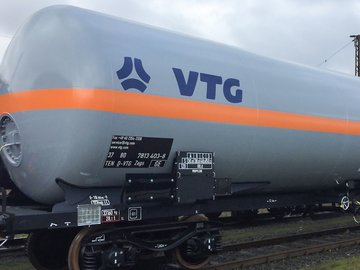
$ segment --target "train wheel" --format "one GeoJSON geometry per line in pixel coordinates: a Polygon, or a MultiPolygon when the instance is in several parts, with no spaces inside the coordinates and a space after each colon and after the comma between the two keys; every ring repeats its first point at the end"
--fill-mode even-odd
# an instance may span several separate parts
{"type": "Polygon", "coordinates": [[[360,222],[360,207],[358,206],[356,206],[353,213],[353,220],[357,223],[359,224],[360,222]]]}
{"type": "Polygon", "coordinates": [[[84,238],[86,236],[92,232],[93,232],[93,228],[89,227],[81,230],[75,237],[71,243],[68,253],[68,266],[69,270],[81,270],[80,265],[80,261],[81,261],[80,257],[81,255],[82,241],[84,238]]]}
{"type": "Polygon", "coordinates": [[[340,206],[343,211],[347,211],[350,207],[350,200],[348,196],[346,195],[345,195],[341,198],[340,202],[340,206]]]}
{"type": "MultiPolygon", "coordinates": [[[[89,227],[81,230],[74,238],[70,246],[68,254],[68,270],[81,270],[85,269],[89,270],[106,269],[130,269],[136,262],[137,249],[129,245],[125,248],[119,247],[117,245],[107,244],[103,246],[99,245],[96,247],[87,247],[88,241],[87,243],[85,238],[92,237],[105,229],[105,227],[89,227]]],[[[103,237],[101,236],[95,236],[95,239],[103,237]]]]}
{"type": "MultiPolygon", "coordinates": [[[[198,242],[196,238],[192,238],[187,241],[179,246],[175,249],[171,251],[167,255],[177,264],[182,267],[186,269],[199,269],[208,263],[209,255],[202,252],[201,245],[202,243],[198,242]],[[191,252],[188,250],[191,249],[191,252]]],[[[209,221],[207,217],[203,215],[195,215],[190,217],[181,219],[184,221],[193,222],[209,221]]]]}
{"type": "Polygon", "coordinates": [[[67,270],[67,250],[68,250],[75,232],[57,230],[55,231],[44,231],[34,232],[29,235],[26,246],[26,252],[32,265],[38,270],[67,270]]]}
{"type": "Polygon", "coordinates": [[[201,268],[208,263],[208,256],[196,255],[188,255],[186,252],[186,246],[182,245],[175,249],[175,255],[174,253],[175,261],[179,266],[186,268],[184,269],[199,269],[201,268]]]}

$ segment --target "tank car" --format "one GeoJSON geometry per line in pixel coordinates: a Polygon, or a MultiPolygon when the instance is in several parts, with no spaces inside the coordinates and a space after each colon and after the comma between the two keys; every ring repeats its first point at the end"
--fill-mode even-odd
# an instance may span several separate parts
{"type": "MultiPolygon", "coordinates": [[[[155,237],[156,246],[136,240],[125,244],[113,235],[130,233],[128,227],[140,234],[153,232],[153,227],[145,229],[137,224],[146,220],[153,226],[171,231],[174,225],[164,225],[162,219],[206,213],[264,208],[279,208],[333,201],[358,190],[360,147],[360,82],[358,78],[263,57],[232,47],[68,6],[53,6],[37,12],[19,29],[10,44],[0,66],[0,102],[1,164],[3,186],[11,182],[27,197],[44,206],[24,213],[5,204],[1,223],[5,232],[10,232],[43,230],[30,236],[30,247],[43,246],[42,251],[52,249],[41,242],[43,238],[70,239],[61,245],[63,251],[70,247],[69,258],[70,269],[77,269],[84,261],[96,269],[101,264],[117,268],[116,254],[126,254],[120,266],[131,266],[139,249],[162,251],[176,250],[178,260],[185,267],[200,267],[211,252],[216,251],[219,243],[217,232],[204,217],[198,216],[181,223],[196,235],[196,242],[190,234],[183,238],[177,233],[173,242],[155,237]],[[210,241],[208,250],[200,244],[201,255],[194,251],[188,256],[181,253],[185,246],[191,250],[189,240],[198,243],[210,241]],[[81,246],[97,243],[109,259],[99,258],[99,253],[83,254],[81,246]],[[116,242],[115,246],[100,244],[103,236],[116,242]],[[113,227],[104,232],[103,223],[113,223],[113,227]],[[78,229],[90,225],[96,229],[78,229]],[[75,242],[69,244],[76,233],[75,242]]],[[[48,269],[54,268],[36,248],[30,248],[33,264],[48,269]]]]}
{"type": "Polygon", "coordinates": [[[360,134],[358,99],[359,80],[355,78],[282,62],[254,55],[235,48],[188,37],[75,8],[57,7],[39,11],[17,32],[8,49],[1,66],[2,83],[0,102],[3,152],[2,158],[13,182],[29,197],[39,202],[50,204],[63,200],[62,192],[54,180],[59,177],[72,184],[86,186],[102,186],[123,185],[126,173],[162,173],[170,171],[176,151],[187,149],[195,151],[211,151],[217,154],[216,175],[221,178],[231,178],[233,182],[252,181],[271,181],[266,192],[330,188],[340,181],[359,177],[360,134]],[[113,137],[144,138],[140,146],[130,147],[125,151],[111,151],[112,144],[132,142],[113,137]],[[159,146],[152,148],[153,142],[159,146]]]}

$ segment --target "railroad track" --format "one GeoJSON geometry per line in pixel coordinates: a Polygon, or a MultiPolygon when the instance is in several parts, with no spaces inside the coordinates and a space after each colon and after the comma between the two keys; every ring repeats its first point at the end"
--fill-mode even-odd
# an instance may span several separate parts
{"type": "MultiPolygon", "coordinates": [[[[255,241],[243,242],[224,246],[221,253],[223,257],[230,252],[239,252],[243,251],[247,253],[245,258],[220,264],[213,260],[210,262],[213,264],[204,269],[217,269],[226,270],[239,268],[247,266],[267,263],[291,257],[314,253],[336,248],[338,247],[356,245],[360,244],[360,225],[353,225],[344,227],[304,233],[288,236],[278,237],[259,240],[255,241]],[[358,232],[357,238],[338,241],[333,239],[329,242],[321,244],[309,245],[305,247],[289,248],[287,244],[306,239],[323,239],[322,237],[338,234],[342,234],[346,232],[357,232],[358,232]],[[266,247],[277,246],[282,245],[289,250],[282,251],[270,252],[260,255],[263,252],[255,249],[266,247]],[[252,254],[249,254],[249,250],[252,254]]],[[[4,245],[0,247],[0,255],[5,253],[9,254],[24,251],[26,240],[26,238],[17,238],[12,240],[8,240],[4,245]]],[[[161,263],[165,263],[162,257],[156,259],[161,263]]]]}
{"type": "Polygon", "coordinates": [[[277,219],[269,214],[259,214],[254,217],[246,217],[242,219],[236,220],[236,218],[230,217],[225,217],[214,220],[220,222],[224,224],[223,230],[232,230],[238,228],[246,227],[250,226],[255,227],[280,223],[286,223],[293,222],[301,220],[304,220],[304,218],[309,218],[314,221],[334,218],[343,216],[348,214],[338,211],[325,211],[323,212],[319,212],[314,214],[310,216],[305,217],[301,214],[298,214],[286,216],[281,219],[277,219]]]}
{"type": "Polygon", "coordinates": [[[14,252],[24,251],[27,238],[25,237],[21,237],[19,238],[10,239],[4,242],[3,241],[6,239],[0,239],[0,244],[2,243],[4,243],[0,246],[0,255],[3,254],[16,253],[14,252]]]}
{"type": "Polygon", "coordinates": [[[216,260],[211,261],[211,265],[203,268],[207,270],[224,270],[239,269],[244,267],[258,265],[272,262],[294,257],[307,255],[350,246],[360,245],[360,226],[356,225],[357,226],[350,226],[307,233],[298,234],[290,236],[279,237],[255,241],[247,242],[224,246],[222,254],[222,258],[226,253],[236,252],[236,256],[233,254],[228,256],[240,257],[240,259],[224,262],[226,263],[217,263],[216,260]]]}

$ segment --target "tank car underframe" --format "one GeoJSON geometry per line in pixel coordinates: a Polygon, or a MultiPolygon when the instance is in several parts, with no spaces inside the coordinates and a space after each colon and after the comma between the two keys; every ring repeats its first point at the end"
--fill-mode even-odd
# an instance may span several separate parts
{"type": "MultiPolygon", "coordinates": [[[[326,190],[322,192],[302,193],[268,194],[269,195],[258,194],[235,196],[224,198],[216,198],[215,200],[198,202],[191,204],[180,204],[176,205],[160,203],[149,203],[126,205],[109,205],[106,207],[102,206],[98,208],[88,204],[89,207],[80,211],[87,211],[93,213],[98,213],[97,221],[92,224],[90,219],[89,224],[79,224],[79,212],[76,205],[73,209],[66,212],[47,211],[35,206],[33,207],[6,206],[0,214],[0,227],[2,233],[10,237],[15,234],[47,229],[52,230],[97,225],[106,223],[125,224],[133,224],[133,226],[144,222],[152,224],[181,216],[191,216],[201,213],[205,214],[227,211],[237,211],[266,208],[279,208],[292,207],[306,205],[316,205],[324,203],[331,203],[340,202],[342,195],[346,195],[346,191],[342,192],[334,190],[326,190]],[[103,212],[99,214],[99,208],[103,212]],[[119,218],[116,212],[120,213],[119,218]],[[108,211],[115,209],[116,211],[108,211]],[[110,218],[111,220],[105,221],[110,218]]],[[[356,192],[358,200],[360,192],[356,192]]]]}
{"type": "MultiPolygon", "coordinates": [[[[58,239],[63,240],[60,248],[72,251],[72,261],[83,261],[93,265],[93,269],[97,269],[100,260],[102,266],[110,267],[133,265],[141,250],[171,252],[183,266],[190,268],[200,267],[208,256],[219,249],[220,239],[218,232],[220,227],[219,223],[210,222],[205,219],[189,219],[188,222],[179,221],[179,217],[189,217],[226,211],[240,211],[264,208],[275,209],[314,205],[325,203],[345,202],[349,199],[360,199],[360,182],[356,180],[348,181],[336,189],[307,192],[275,193],[270,194],[261,192],[262,188],[267,187],[271,182],[252,182],[232,183],[230,179],[220,179],[215,177],[214,156],[211,152],[201,153],[179,152],[174,163],[174,172],[167,174],[127,174],[124,187],[81,187],[72,185],[61,179],[57,179],[57,183],[64,191],[64,202],[58,203],[48,209],[37,206],[12,206],[6,204],[6,193],[3,188],[2,209],[0,216],[0,230],[8,239],[19,233],[31,233],[28,251],[36,265],[45,258],[53,255],[54,249],[59,251],[59,247],[53,247],[52,243],[58,239]],[[49,245],[37,243],[38,239],[47,239],[49,245]],[[74,239],[70,247],[68,238],[74,239]],[[48,256],[44,256],[44,251],[49,252],[48,256]],[[42,247],[38,253],[36,247],[42,247]],[[183,164],[186,159],[189,164],[183,164]]],[[[53,264],[47,269],[54,269],[53,264]]]]}
{"type": "MultiPolygon", "coordinates": [[[[28,254],[32,254],[32,261],[40,261],[56,252],[62,248],[68,250],[68,245],[53,246],[53,242],[60,243],[53,235],[57,235],[61,238],[75,237],[74,231],[80,233],[91,228],[96,232],[85,237],[93,239],[85,243],[81,242],[81,250],[92,250],[92,252],[83,251],[80,256],[86,261],[92,261],[102,255],[105,264],[113,266],[120,263],[124,266],[132,266],[142,251],[162,251],[167,252],[177,250],[179,246],[187,245],[191,251],[192,242],[201,243],[211,243],[211,248],[201,247],[202,251],[200,258],[207,257],[218,250],[220,241],[218,233],[221,224],[204,221],[199,223],[179,224],[176,217],[183,216],[191,216],[200,213],[209,213],[226,211],[238,211],[263,208],[283,208],[300,205],[314,205],[326,202],[332,202],[340,199],[339,194],[334,190],[333,193],[327,192],[326,197],[318,193],[286,194],[271,194],[271,196],[257,195],[246,195],[234,197],[227,197],[215,198],[215,200],[203,201],[190,204],[166,204],[159,202],[136,203],[131,205],[110,205],[97,207],[88,203],[88,208],[81,209],[80,212],[87,211],[90,217],[87,221],[89,225],[79,224],[79,211],[76,206],[67,212],[59,212],[40,210],[32,208],[6,206],[0,217],[3,233],[8,237],[12,237],[17,233],[45,234],[49,245],[42,248],[40,253],[29,249],[28,254]],[[100,210],[102,214],[97,216],[97,221],[92,217],[100,210]],[[118,219],[116,212],[110,209],[117,209],[120,214],[118,219]],[[163,236],[164,234],[170,236],[165,240],[159,236],[163,236]],[[134,238],[134,233],[140,235],[134,238]],[[127,254],[122,256],[115,254],[127,254]],[[158,234],[153,234],[154,230],[158,234]]],[[[53,265],[49,265],[48,269],[53,269],[53,265]]],[[[29,246],[37,247],[38,243],[29,246]]],[[[90,269],[99,269],[95,267],[90,269]]]]}
{"type": "MultiPolygon", "coordinates": [[[[80,211],[89,211],[88,215],[92,216],[101,209],[101,219],[96,222],[93,217],[88,219],[89,225],[79,224],[79,209],[75,205],[73,211],[63,212],[46,211],[32,208],[6,206],[0,217],[3,233],[8,237],[13,237],[15,233],[47,234],[46,239],[50,246],[42,248],[40,253],[29,249],[28,254],[33,253],[33,261],[40,261],[62,248],[68,250],[69,245],[53,246],[53,242],[60,243],[53,235],[58,235],[61,239],[75,236],[75,232],[80,232],[89,228],[100,231],[91,236],[92,241],[98,237],[98,243],[87,242],[82,244],[82,250],[93,250],[93,252],[84,252],[80,255],[88,262],[106,253],[106,264],[114,265],[121,260],[121,265],[133,265],[141,250],[154,251],[167,251],[174,250],[183,245],[190,246],[193,241],[203,243],[211,241],[211,249],[200,247],[205,251],[200,255],[206,257],[218,250],[220,240],[217,234],[220,226],[218,223],[204,222],[189,225],[179,224],[176,217],[183,216],[191,216],[198,213],[206,213],[221,212],[225,210],[232,211],[238,211],[263,208],[284,208],[299,205],[313,205],[340,200],[339,193],[334,190],[332,193],[327,192],[326,196],[319,193],[285,194],[271,194],[271,196],[257,195],[246,195],[234,197],[227,197],[215,198],[215,200],[203,201],[190,204],[164,204],[164,202],[138,203],[130,205],[112,205],[96,207],[90,204],[80,211]],[[140,237],[134,238],[134,232],[142,236],[151,234],[151,241],[145,240],[140,237]],[[171,234],[168,240],[155,237],[166,234],[171,234]],[[118,219],[116,213],[108,209],[116,209],[121,213],[118,219]],[[118,258],[115,254],[128,254],[124,257],[118,258]],[[153,230],[159,233],[153,235],[153,230]],[[179,235],[179,228],[183,229],[179,235]],[[108,241],[114,242],[111,246],[108,241]],[[44,253],[45,249],[50,254],[44,253]],[[106,237],[102,238],[105,233],[106,237]]],[[[33,244],[30,246],[39,246],[39,244],[33,244]]],[[[51,264],[48,269],[54,269],[51,264]]],[[[89,190],[83,188],[84,192],[89,190]]],[[[98,269],[94,267],[88,269],[98,269]]]]}

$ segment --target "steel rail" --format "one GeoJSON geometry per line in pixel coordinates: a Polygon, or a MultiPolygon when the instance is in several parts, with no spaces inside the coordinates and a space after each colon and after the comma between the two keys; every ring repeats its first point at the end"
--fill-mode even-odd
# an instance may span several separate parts
{"type": "Polygon", "coordinates": [[[301,214],[296,214],[288,216],[285,216],[280,219],[274,217],[268,213],[258,214],[255,216],[248,219],[244,218],[243,219],[234,217],[222,217],[212,220],[217,221],[223,223],[223,231],[233,230],[235,228],[241,228],[244,226],[253,226],[257,227],[272,224],[283,223],[287,223],[306,219],[304,218],[309,218],[312,220],[316,221],[320,220],[336,218],[342,216],[346,216],[346,214],[342,212],[338,211],[326,211],[322,212],[318,212],[305,217],[301,214]]]}
{"type": "MultiPolygon", "coordinates": [[[[0,248],[0,254],[10,253],[20,251],[25,250],[25,247],[27,238],[25,236],[24,238],[20,238],[10,239],[6,241],[5,242],[0,248]]],[[[0,240],[4,241],[6,239],[2,239],[0,240]]]]}
{"type": "Polygon", "coordinates": [[[255,256],[250,258],[242,259],[221,264],[217,265],[208,266],[202,269],[207,270],[227,270],[238,269],[242,267],[252,266],[257,265],[264,264],[285,259],[307,255],[311,254],[324,252],[329,250],[357,245],[360,245],[360,237],[354,239],[344,240],[328,243],[316,245],[312,245],[307,247],[292,249],[280,252],[273,253],[261,256],[255,256]]]}
{"type": "Polygon", "coordinates": [[[260,247],[279,244],[286,243],[294,241],[301,239],[308,239],[314,237],[334,234],[343,233],[349,231],[360,230],[360,225],[352,225],[350,226],[340,227],[336,228],[326,229],[312,232],[308,232],[297,234],[286,236],[282,236],[271,238],[269,238],[253,241],[244,242],[223,246],[223,252],[242,250],[243,249],[260,247]]]}

